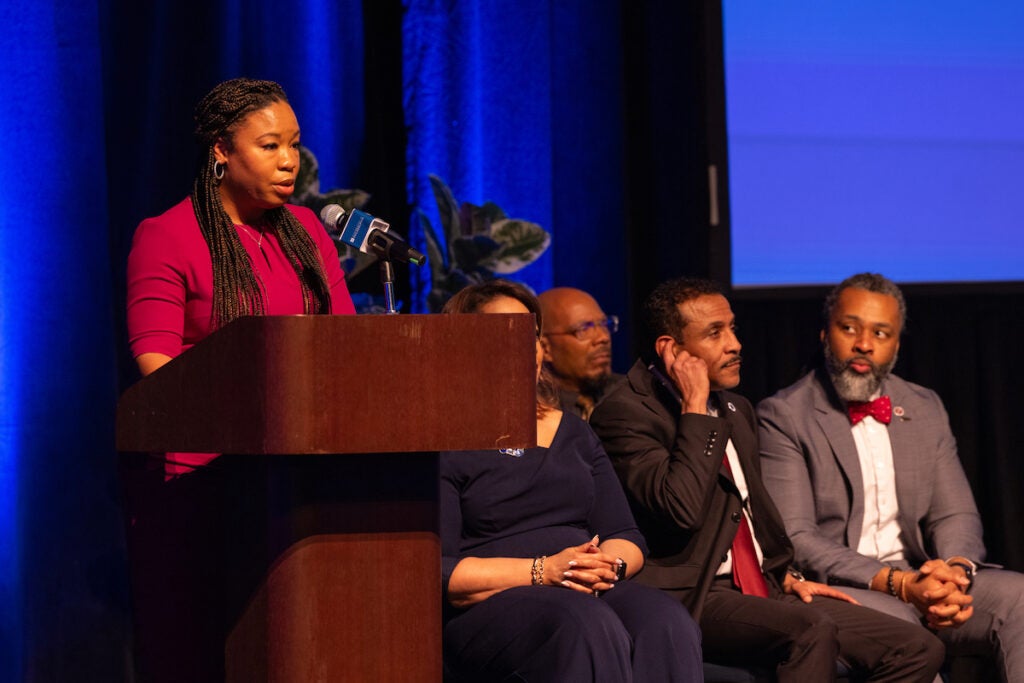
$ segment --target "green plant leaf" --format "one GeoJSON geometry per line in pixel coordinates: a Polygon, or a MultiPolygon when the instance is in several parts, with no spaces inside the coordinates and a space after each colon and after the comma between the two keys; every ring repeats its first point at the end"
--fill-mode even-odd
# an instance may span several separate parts
{"type": "Polygon", "coordinates": [[[492,224],[491,237],[501,246],[479,265],[498,274],[514,273],[538,259],[550,245],[551,235],[538,224],[516,219],[503,219],[492,224]]]}
{"type": "Polygon", "coordinates": [[[450,260],[456,260],[452,251],[454,240],[462,235],[462,231],[458,205],[450,189],[442,179],[431,173],[428,177],[439,211],[446,245],[450,260]]]}
{"type": "Polygon", "coordinates": [[[430,265],[432,290],[440,287],[446,274],[449,269],[449,265],[437,236],[427,216],[421,209],[417,208],[414,214],[425,237],[427,245],[427,255],[430,265]]]}
{"type": "Polygon", "coordinates": [[[319,215],[324,206],[331,204],[338,204],[347,211],[360,208],[365,205],[370,198],[371,194],[359,189],[336,189],[323,194],[311,194],[306,196],[302,202],[295,201],[294,196],[292,202],[307,207],[319,215]]]}
{"type": "Polygon", "coordinates": [[[452,244],[452,251],[455,256],[453,271],[457,269],[467,273],[480,267],[483,262],[489,260],[490,256],[501,248],[500,244],[487,235],[460,236],[452,244]]]}
{"type": "Polygon", "coordinates": [[[305,147],[300,145],[299,151],[300,157],[300,167],[296,179],[295,190],[290,200],[293,204],[307,207],[314,211],[318,216],[323,207],[329,204],[340,204],[347,212],[355,208],[359,208],[366,204],[370,198],[370,194],[360,189],[333,189],[324,194],[320,193],[320,186],[318,174],[318,162],[312,151],[305,147]]]}
{"type": "Polygon", "coordinates": [[[487,200],[481,208],[488,216],[491,223],[508,218],[508,217],[502,208],[493,202],[487,200]]]}
{"type": "Polygon", "coordinates": [[[307,196],[319,194],[318,162],[313,152],[301,144],[299,148],[300,162],[299,170],[296,177],[292,201],[296,204],[305,206],[304,200],[307,196]]]}
{"type": "Polygon", "coordinates": [[[467,235],[489,235],[490,231],[490,222],[489,218],[483,211],[482,207],[464,201],[461,208],[462,210],[462,215],[469,227],[467,235]]]}

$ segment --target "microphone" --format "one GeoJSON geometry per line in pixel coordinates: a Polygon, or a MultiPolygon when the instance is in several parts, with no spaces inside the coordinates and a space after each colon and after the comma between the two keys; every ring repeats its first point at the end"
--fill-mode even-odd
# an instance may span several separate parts
{"type": "Polygon", "coordinates": [[[372,253],[384,260],[393,260],[421,265],[425,262],[425,256],[403,240],[388,232],[390,227],[388,223],[359,210],[354,209],[348,212],[338,204],[328,204],[320,211],[320,218],[329,233],[335,234],[337,240],[364,253],[372,253]]]}

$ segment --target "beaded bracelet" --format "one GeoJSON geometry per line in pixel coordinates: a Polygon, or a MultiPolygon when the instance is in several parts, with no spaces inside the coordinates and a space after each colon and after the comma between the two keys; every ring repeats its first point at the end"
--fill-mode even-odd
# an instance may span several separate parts
{"type": "Polygon", "coordinates": [[[890,566],[889,571],[887,577],[887,585],[888,591],[891,595],[895,597],[899,597],[894,583],[894,579],[895,567],[890,566]]]}
{"type": "Polygon", "coordinates": [[[531,581],[532,585],[539,586],[543,585],[544,575],[544,562],[547,556],[539,556],[534,558],[531,568],[531,581]]]}

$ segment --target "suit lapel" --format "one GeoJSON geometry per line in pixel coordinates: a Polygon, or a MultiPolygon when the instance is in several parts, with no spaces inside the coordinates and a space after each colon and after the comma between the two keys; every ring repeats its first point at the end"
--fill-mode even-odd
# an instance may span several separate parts
{"type": "MultiPolygon", "coordinates": [[[[819,373],[814,394],[814,418],[825,435],[837,464],[847,481],[851,492],[851,507],[846,529],[847,543],[856,547],[862,529],[864,516],[864,501],[863,496],[864,486],[859,459],[848,416],[837,400],[830,395],[831,381],[824,373],[819,373]]],[[[827,458],[828,454],[817,454],[827,458]]]]}
{"type": "Polygon", "coordinates": [[[642,360],[637,360],[627,375],[631,387],[640,398],[642,404],[655,415],[662,425],[662,429],[666,430],[670,433],[674,433],[676,429],[676,423],[673,417],[673,410],[678,414],[679,408],[678,402],[673,409],[668,400],[667,391],[658,385],[657,381],[642,360]]]}
{"type": "Polygon", "coordinates": [[[920,445],[915,442],[915,431],[912,412],[907,406],[908,396],[899,383],[889,378],[883,386],[883,393],[888,393],[892,402],[894,413],[888,430],[892,452],[895,477],[896,493],[900,511],[899,518],[904,540],[913,556],[925,556],[925,552],[919,540],[919,531],[912,520],[914,516],[913,511],[919,509],[921,505],[919,498],[925,494],[920,483],[925,480],[919,468],[920,464],[915,455],[920,445]]]}
{"type": "Polygon", "coordinates": [[[730,426],[730,437],[732,441],[745,472],[754,471],[760,479],[759,454],[755,437],[744,417],[740,415],[736,407],[719,392],[717,396],[718,404],[718,416],[726,419],[730,426]]]}
{"type": "Polygon", "coordinates": [[[730,436],[744,471],[750,504],[753,512],[755,535],[764,555],[764,569],[771,574],[788,565],[792,558],[789,541],[784,531],[784,523],[763,482],[760,463],[760,453],[756,434],[753,430],[749,420],[753,416],[743,413],[738,406],[731,404],[723,393],[718,393],[719,415],[728,421],[730,429],[730,436]]]}

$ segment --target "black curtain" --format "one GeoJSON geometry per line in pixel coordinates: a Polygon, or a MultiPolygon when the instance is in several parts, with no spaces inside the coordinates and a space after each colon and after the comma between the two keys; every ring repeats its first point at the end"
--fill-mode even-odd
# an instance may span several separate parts
{"type": "MultiPolygon", "coordinates": [[[[1024,442],[1024,421],[1021,417],[1024,362],[1017,344],[1024,329],[1024,294],[1018,286],[906,287],[908,320],[894,372],[908,380],[936,390],[945,403],[962,462],[982,517],[989,560],[1019,571],[1024,569],[1024,538],[1015,523],[1024,512],[1024,460],[1017,451],[1024,442]]],[[[819,335],[822,326],[821,307],[826,289],[804,289],[791,292],[736,292],[731,296],[743,346],[743,378],[739,390],[755,402],[787,385],[821,362],[819,335]]]]}
{"type": "MultiPolygon", "coordinates": [[[[640,303],[659,281],[682,275],[712,277],[729,286],[728,199],[720,2],[684,3],[650,0],[623,6],[626,99],[627,252],[622,260],[628,268],[629,315],[635,322],[640,303]],[[717,224],[711,208],[709,170],[713,165],[717,174],[717,224]]],[[[1018,390],[1024,383],[1024,362],[1016,345],[1024,326],[1024,285],[1019,284],[906,286],[909,318],[895,371],[907,380],[935,389],[945,402],[962,461],[981,513],[990,560],[1024,571],[1024,535],[1015,527],[1024,506],[1024,460],[1016,451],[1024,445],[1023,401],[1018,390]]],[[[743,290],[730,293],[745,357],[740,392],[755,402],[789,384],[820,361],[820,309],[827,287],[784,290],[743,290]]],[[[630,358],[639,355],[639,331],[634,323],[618,343],[630,346],[630,358]]],[[[878,235],[873,247],[885,249],[885,235],[878,235]]]]}

